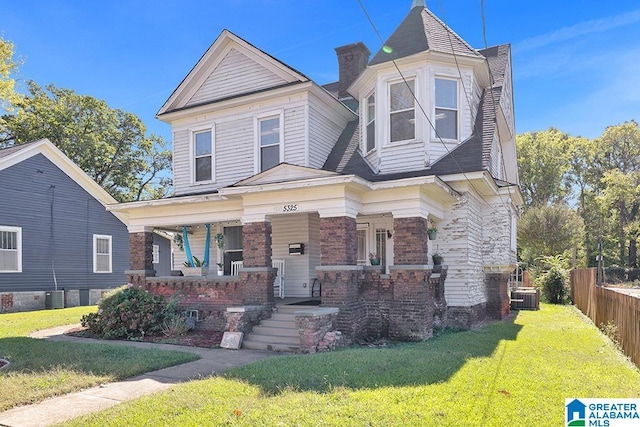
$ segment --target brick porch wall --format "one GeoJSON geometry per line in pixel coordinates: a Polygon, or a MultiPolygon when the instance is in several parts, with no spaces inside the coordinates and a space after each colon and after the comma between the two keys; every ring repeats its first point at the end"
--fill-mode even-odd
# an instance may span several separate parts
{"type": "Polygon", "coordinates": [[[367,333],[366,328],[366,316],[365,303],[360,290],[360,276],[362,272],[362,267],[354,266],[343,266],[329,267],[317,267],[316,270],[317,275],[322,284],[322,294],[321,301],[323,306],[340,308],[339,311],[336,324],[338,330],[342,332],[348,341],[353,341],[366,337],[367,333]]]}
{"type": "Polygon", "coordinates": [[[138,232],[129,234],[130,258],[130,270],[146,270],[148,271],[153,270],[153,232],[138,232]]]}
{"type": "Polygon", "coordinates": [[[416,341],[430,338],[433,334],[433,320],[435,293],[433,284],[429,280],[431,273],[431,269],[419,269],[408,266],[398,266],[391,269],[390,279],[393,286],[393,301],[391,305],[389,324],[389,337],[396,339],[410,341],[416,341]]]}

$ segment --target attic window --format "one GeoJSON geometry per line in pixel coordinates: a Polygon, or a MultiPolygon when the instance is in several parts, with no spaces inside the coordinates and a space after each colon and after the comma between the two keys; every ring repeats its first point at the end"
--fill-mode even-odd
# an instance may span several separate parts
{"type": "Polygon", "coordinates": [[[260,171],[264,171],[273,167],[280,163],[280,117],[271,117],[259,120],[259,129],[260,171]]]}
{"type": "Polygon", "coordinates": [[[458,82],[454,80],[435,78],[435,125],[437,136],[443,139],[458,140],[458,82]]]}
{"type": "Polygon", "coordinates": [[[195,132],[193,135],[194,151],[194,176],[195,182],[202,182],[211,181],[213,178],[213,156],[212,131],[210,130],[195,132]]]}
{"type": "Polygon", "coordinates": [[[415,139],[415,101],[414,97],[415,89],[415,80],[413,79],[390,84],[389,88],[390,92],[390,143],[415,139]]]}

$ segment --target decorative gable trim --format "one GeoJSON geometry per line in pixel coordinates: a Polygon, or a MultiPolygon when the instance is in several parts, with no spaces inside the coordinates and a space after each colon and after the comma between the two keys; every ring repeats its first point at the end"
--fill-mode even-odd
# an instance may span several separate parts
{"type": "Polygon", "coordinates": [[[290,83],[310,81],[306,76],[283,63],[227,30],[224,30],[176,89],[158,112],[158,116],[186,107],[196,93],[230,52],[234,50],[259,64],[280,80],[279,86],[290,83]]]}

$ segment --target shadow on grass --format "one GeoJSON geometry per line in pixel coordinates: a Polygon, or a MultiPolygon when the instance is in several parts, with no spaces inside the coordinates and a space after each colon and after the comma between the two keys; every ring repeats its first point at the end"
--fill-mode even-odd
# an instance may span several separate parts
{"type": "Polygon", "coordinates": [[[361,389],[434,384],[448,380],[470,359],[488,357],[492,356],[499,343],[504,340],[515,340],[522,326],[514,323],[515,317],[501,322],[495,322],[479,330],[446,333],[423,342],[415,343],[400,343],[381,348],[351,348],[341,351],[311,355],[300,355],[270,359],[230,371],[225,375],[230,378],[242,380],[258,386],[267,394],[276,394],[287,389],[306,391],[326,392],[335,387],[344,387],[352,389],[361,389]]]}
{"type": "Polygon", "coordinates": [[[103,344],[62,342],[22,337],[0,338],[0,357],[7,359],[11,362],[10,368],[2,372],[41,373],[60,368],[71,371],[100,376],[108,376],[114,379],[123,379],[163,367],[198,359],[195,355],[171,351],[151,350],[144,350],[110,344],[103,344]]]}

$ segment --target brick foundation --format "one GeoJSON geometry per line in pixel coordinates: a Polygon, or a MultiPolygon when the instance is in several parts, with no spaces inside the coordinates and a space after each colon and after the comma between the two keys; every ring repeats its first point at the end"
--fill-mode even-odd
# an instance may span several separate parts
{"type": "Polygon", "coordinates": [[[394,265],[425,265],[430,264],[428,253],[428,237],[427,230],[428,226],[427,219],[419,217],[411,218],[394,218],[394,265]]]}
{"type": "Polygon", "coordinates": [[[322,266],[333,266],[356,265],[357,261],[356,219],[349,217],[332,217],[328,218],[320,218],[320,229],[321,263],[322,266]]]}
{"type": "Polygon", "coordinates": [[[452,328],[461,329],[469,329],[473,326],[485,320],[486,318],[486,302],[472,306],[447,306],[446,322],[445,325],[452,328]]]}
{"type": "Polygon", "coordinates": [[[300,335],[301,351],[307,353],[314,353],[318,351],[325,351],[335,349],[343,344],[343,336],[341,332],[335,331],[339,312],[334,308],[316,308],[318,309],[304,310],[295,314],[295,321],[300,335]]]}
{"type": "Polygon", "coordinates": [[[487,272],[485,275],[485,286],[487,293],[487,317],[493,319],[502,320],[509,316],[510,310],[510,304],[508,292],[508,283],[510,272],[487,272]]]}
{"type": "Polygon", "coordinates": [[[3,312],[12,311],[14,305],[13,300],[13,295],[12,293],[10,294],[1,294],[0,299],[0,312],[3,312]]]}
{"type": "Polygon", "coordinates": [[[228,307],[225,313],[226,323],[225,331],[234,332],[241,332],[245,334],[252,332],[254,326],[257,326],[260,322],[262,320],[270,317],[270,313],[267,313],[265,308],[261,306],[242,306],[238,307],[228,307]]]}

